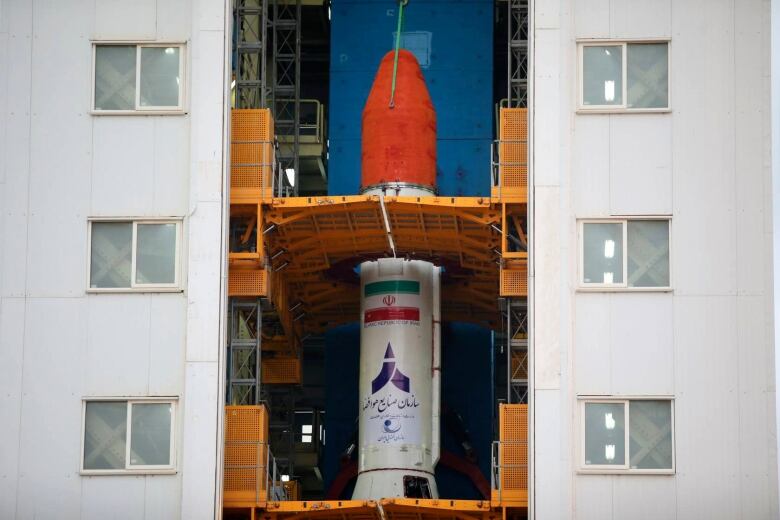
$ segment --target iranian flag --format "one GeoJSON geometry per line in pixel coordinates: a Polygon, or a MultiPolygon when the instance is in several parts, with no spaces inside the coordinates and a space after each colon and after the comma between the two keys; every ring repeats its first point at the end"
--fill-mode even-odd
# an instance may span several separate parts
{"type": "Polygon", "coordinates": [[[394,322],[401,321],[419,322],[420,318],[419,300],[420,296],[420,285],[418,281],[408,280],[386,280],[377,282],[367,283],[364,287],[364,324],[369,324],[390,321],[394,322]]]}

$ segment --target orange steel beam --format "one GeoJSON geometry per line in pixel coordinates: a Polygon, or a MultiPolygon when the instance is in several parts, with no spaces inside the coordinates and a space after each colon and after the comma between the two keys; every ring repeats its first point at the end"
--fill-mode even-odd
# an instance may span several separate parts
{"type": "MultiPolygon", "coordinates": [[[[346,271],[363,260],[390,255],[378,196],[355,195],[353,196],[276,198],[263,204],[259,212],[263,218],[262,230],[271,230],[263,235],[264,251],[281,253],[274,261],[267,261],[271,270],[271,299],[277,308],[286,330],[294,328],[293,318],[282,303],[301,302],[301,311],[306,313],[294,335],[299,337],[306,332],[320,332],[326,327],[358,320],[359,297],[356,278],[349,283],[330,270],[342,263],[350,264],[346,271]]],[[[445,282],[443,286],[443,318],[471,321],[492,326],[499,326],[497,299],[500,295],[499,280],[501,253],[505,250],[506,204],[492,202],[488,197],[406,197],[388,196],[385,203],[398,256],[430,259],[445,266],[445,282]]],[[[510,212],[525,211],[524,205],[513,203],[510,212]]],[[[518,257],[526,257],[526,253],[513,253],[518,257]]]]}
{"type": "MultiPolygon", "coordinates": [[[[396,520],[413,518],[424,520],[455,519],[460,520],[500,520],[515,513],[524,511],[527,507],[527,500],[514,502],[510,504],[495,504],[488,500],[411,499],[407,498],[388,498],[375,501],[371,500],[284,501],[274,502],[258,502],[255,506],[257,515],[269,520],[396,520]]],[[[252,509],[252,505],[235,503],[225,508],[248,507],[252,509]]]]}

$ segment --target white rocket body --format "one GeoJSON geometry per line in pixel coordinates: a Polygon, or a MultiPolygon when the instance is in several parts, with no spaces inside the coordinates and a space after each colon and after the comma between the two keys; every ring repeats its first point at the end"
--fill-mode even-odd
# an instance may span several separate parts
{"type": "Polygon", "coordinates": [[[416,498],[439,498],[433,472],[440,453],[439,424],[440,402],[440,269],[429,262],[389,258],[361,263],[361,335],[359,401],[359,474],[352,499],[374,499],[409,496],[416,498]]]}

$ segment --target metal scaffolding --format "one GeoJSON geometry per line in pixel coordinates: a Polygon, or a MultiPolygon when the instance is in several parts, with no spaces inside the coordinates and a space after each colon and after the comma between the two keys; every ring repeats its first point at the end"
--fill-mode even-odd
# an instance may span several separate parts
{"type": "Polygon", "coordinates": [[[527,299],[507,299],[506,311],[507,349],[508,363],[507,398],[509,403],[521,403],[526,404],[528,400],[528,328],[527,299]]]}
{"type": "Polygon", "coordinates": [[[256,405],[260,400],[262,341],[261,329],[262,325],[262,309],[260,300],[241,301],[231,297],[230,304],[230,336],[228,345],[227,388],[227,402],[231,405],[256,405]]]}
{"type": "MultiPolygon", "coordinates": [[[[508,56],[508,73],[507,77],[508,101],[507,106],[511,108],[528,108],[529,34],[529,0],[507,0],[507,12],[508,34],[507,40],[508,56]]],[[[505,313],[506,327],[507,363],[507,399],[509,403],[528,403],[528,303],[527,298],[507,299],[505,313]]]]}
{"type": "Polygon", "coordinates": [[[270,95],[267,80],[267,52],[268,0],[235,0],[235,22],[236,32],[235,55],[235,108],[265,108],[270,95]]]}
{"type": "Polygon", "coordinates": [[[507,41],[508,49],[508,107],[527,107],[528,79],[528,61],[529,7],[528,0],[508,0],[508,37],[507,41]]]}
{"type": "Polygon", "coordinates": [[[275,123],[275,131],[280,143],[278,159],[282,171],[288,176],[288,170],[292,170],[291,195],[296,196],[299,187],[300,123],[301,30],[301,0],[290,1],[272,0],[273,10],[271,25],[273,33],[273,87],[271,91],[272,102],[271,106],[275,123]]]}

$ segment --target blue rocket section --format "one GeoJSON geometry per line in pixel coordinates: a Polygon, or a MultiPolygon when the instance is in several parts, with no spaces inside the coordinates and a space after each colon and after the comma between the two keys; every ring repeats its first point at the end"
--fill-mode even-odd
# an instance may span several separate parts
{"type": "MultiPolygon", "coordinates": [[[[442,400],[444,405],[460,414],[466,427],[478,457],[478,463],[484,477],[490,482],[490,456],[492,437],[493,405],[492,337],[489,330],[469,324],[457,323],[445,323],[442,332],[442,400]]],[[[325,336],[326,353],[325,358],[326,409],[325,424],[327,440],[321,467],[326,491],[340,469],[340,454],[348,444],[357,427],[360,336],[359,324],[351,324],[329,330],[325,336]]],[[[435,471],[441,498],[477,499],[482,498],[467,477],[439,465],[435,471]]],[[[464,453],[456,438],[442,425],[442,447],[460,457],[464,453]]],[[[350,488],[342,498],[351,498],[350,488]]]]}
{"type": "MultiPolygon", "coordinates": [[[[414,53],[420,63],[437,115],[437,182],[440,195],[471,196],[488,195],[490,190],[490,150],[493,132],[492,82],[493,72],[493,0],[414,0],[405,7],[402,46],[414,53]]],[[[398,2],[390,0],[331,0],[331,58],[329,124],[329,167],[328,190],[330,195],[358,194],[360,184],[361,152],[361,114],[382,57],[394,48],[398,2]]]]}

